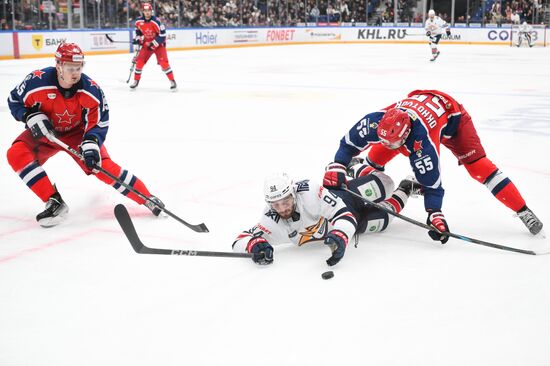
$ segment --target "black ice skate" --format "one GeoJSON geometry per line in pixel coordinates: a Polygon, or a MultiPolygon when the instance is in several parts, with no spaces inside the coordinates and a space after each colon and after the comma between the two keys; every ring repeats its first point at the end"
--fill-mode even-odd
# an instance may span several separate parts
{"type": "Polygon", "coordinates": [[[171,91],[175,91],[177,89],[177,85],[175,81],[176,80],[171,80],[170,83],[170,89],[171,91]]]}
{"type": "Polygon", "coordinates": [[[149,200],[145,201],[144,205],[156,216],[159,216],[162,211],[161,208],[164,208],[164,203],[159,199],[155,196],[151,195],[149,198],[149,200]]]}
{"type": "Polygon", "coordinates": [[[430,60],[431,62],[432,60],[432,62],[436,60],[440,53],[438,50],[435,54],[433,54],[431,59],[430,60]]]}
{"type": "Polygon", "coordinates": [[[536,215],[526,206],[526,207],[521,210],[517,212],[518,216],[524,224],[529,230],[531,234],[535,235],[539,233],[542,229],[543,225],[536,215]]]}
{"type": "Polygon", "coordinates": [[[63,221],[65,217],[69,210],[68,207],[62,199],[59,193],[55,192],[47,201],[45,210],[37,215],[36,218],[37,222],[43,227],[52,227],[57,225],[63,221]]]}
{"type": "Polygon", "coordinates": [[[422,185],[417,182],[415,178],[411,177],[407,177],[407,178],[402,180],[399,185],[398,189],[402,190],[405,194],[410,197],[423,196],[423,192],[422,185]]]}
{"type": "Polygon", "coordinates": [[[134,81],[130,86],[131,90],[132,89],[138,88],[137,87],[139,84],[139,80],[134,80],[134,81]]]}

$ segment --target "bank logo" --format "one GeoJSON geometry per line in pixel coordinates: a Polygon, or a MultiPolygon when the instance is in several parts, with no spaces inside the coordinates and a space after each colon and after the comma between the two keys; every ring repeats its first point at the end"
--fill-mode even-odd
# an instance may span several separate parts
{"type": "Polygon", "coordinates": [[[44,40],[43,35],[34,35],[33,33],[32,38],[32,46],[38,51],[40,51],[42,48],[44,44],[44,40]]]}

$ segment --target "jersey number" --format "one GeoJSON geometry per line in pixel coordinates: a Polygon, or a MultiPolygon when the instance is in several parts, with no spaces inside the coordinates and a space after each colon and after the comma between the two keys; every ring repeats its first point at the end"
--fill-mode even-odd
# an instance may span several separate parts
{"type": "MultiPolygon", "coordinates": [[[[424,103],[426,106],[436,114],[438,118],[442,116],[445,112],[445,108],[438,102],[440,102],[440,98],[436,96],[433,96],[430,103],[430,101],[424,103]]],[[[429,97],[426,95],[414,95],[410,97],[410,99],[414,99],[420,101],[418,102],[423,102],[429,97]]]]}
{"type": "Polygon", "coordinates": [[[426,156],[420,160],[417,160],[414,164],[415,166],[418,170],[420,174],[424,174],[429,171],[433,170],[433,164],[430,156],[426,156]]]}

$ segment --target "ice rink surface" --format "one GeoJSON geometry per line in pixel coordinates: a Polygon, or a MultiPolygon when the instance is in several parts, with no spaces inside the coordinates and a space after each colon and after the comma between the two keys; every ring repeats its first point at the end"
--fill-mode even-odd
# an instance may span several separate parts
{"type": "MultiPolygon", "coordinates": [[[[88,57],[85,70],[104,90],[110,106],[110,130],[106,143],[112,159],[141,178],[169,209],[191,223],[205,222],[212,232],[198,235],[171,218],[157,218],[93,177],[86,177],[66,154],[57,154],[44,167],[71,209],[68,220],[51,230],[39,227],[33,217],[45,207],[10,168],[4,154],[24,126],[12,119],[5,101],[10,90],[32,70],[54,64],[52,59],[1,61],[0,148],[0,366],[183,365],[519,365],[550,365],[550,256],[531,256],[488,248],[453,239],[443,246],[431,241],[423,229],[396,219],[386,233],[362,236],[358,248],[349,245],[345,258],[334,268],[334,279],[321,280],[330,251],[322,244],[276,247],[274,265],[262,268],[245,259],[139,255],[134,253],[112,214],[116,203],[125,203],[144,242],[152,247],[228,251],[236,235],[255,224],[263,207],[262,181],[267,173],[284,170],[297,179],[322,180],[324,166],[332,160],[342,135],[365,114],[391,104],[415,89],[441,89],[461,101],[472,116],[489,157],[515,182],[529,205],[544,223],[550,226],[550,67],[550,49],[440,45],[440,59],[430,64],[428,45],[359,45],[355,44],[226,49],[168,53],[180,90],[170,94],[168,81],[153,60],[145,67],[140,87],[132,93],[125,84],[132,55],[88,57]]],[[[550,238],[533,238],[520,221],[462,169],[448,150],[442,149],[444,212],[453,232],[522,249],[550,249],[550,238]]],[[[386,167],[396,183],[411,172],[406,158],[398,157],[386,167]]],[[[410,200],[402,214],[425,221],[422,199],[410,200]]]]}

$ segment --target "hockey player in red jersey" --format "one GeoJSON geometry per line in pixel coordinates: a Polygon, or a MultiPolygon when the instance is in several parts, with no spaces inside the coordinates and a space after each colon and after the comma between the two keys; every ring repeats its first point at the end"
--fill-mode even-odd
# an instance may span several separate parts
{"type": "Polygon", "coordinates": [[[155,54],[158,63],[170,81],[170,90],[176,90],[177,86],[174,77],[173,72],[170,66],[166,50],[166,32],[165,27],[156,16],[152,15],[153,11],[152,5],[148,3],[142,4],[143,16],[137,19],[135,26],[135,35],[133,43],[142,46],[137,57],[134,75],[134,81],[130,88],[135,89],[138,85],[140,81],[143,67],[148,61],[151,56],[155,54]]]}
{"type": "Polygon", "coordinates": [[[463,106],[450,96],[442,92],[434,90],[414,90],[404,99],[380,111],[366,115],[342,138],[333,163],[327,166],[324,178],[324,186],[329,187],[339,186],[345,182],[346,167],[354,156],[369,148],[366,159],[366,164],[357,164],[352,169],[357,178],[375,169],[383,170],[386,163],[400,153],[408,157],[417,180],[423,185],[425,208],[428,214],[427,223],[437,229],[429,232],[431,238],[445,243],[449,237],[438,234],[449,229],[441,209],[444,193],[440,172],[440,145],[446,146],[466,169],[472,178],[485,185],[498,200],[516,213],[532,234],[537,235],[544,225],[527,206],[525,201],[513,182],[488,158],[475,129],[472,119],[463,106]]]}
{"type": "Polygon", "coordinates": [[[11,91],[8,100],[10,110],[15,119],[24,123],[27,129],[17,137],[7,152],[7,159],[13,169],[30,189],[46,204],[45,210],[37,215],[36,219],[42,227],[55,226],[61,222],[68,211],[68,207],[44,170],[43,165],[48,159],[63,150],[60,146],[49,141],[46,137],[52,134],[75,150],[79,150],[84,161],[70,155],[87,175],[92,174],[105,183],[111,185],[121,193],[139,204],[143,204],[158,216],[163,205],[159,199],[151,195],[141,180],[111,160],[104,143],[109,125],[109,108],[103,92],[97,83],[82,72],[84,65],[84,55],[79,46],[73,43],[64,43],[59,45],[55,54],[56,65],[31,72],[22,82],[11,91]],[[97,165],[102,168],[144,195],[150,197],[157,205],[147,202],[96,169],[97,165]]]}

